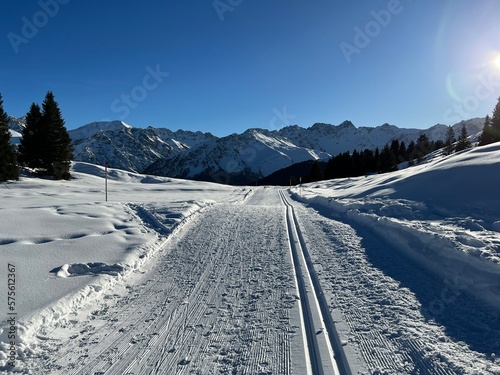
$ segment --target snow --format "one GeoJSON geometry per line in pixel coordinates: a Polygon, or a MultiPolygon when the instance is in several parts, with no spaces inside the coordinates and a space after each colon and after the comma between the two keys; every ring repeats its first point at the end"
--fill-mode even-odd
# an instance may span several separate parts
{"type": "MultiPolygon", "coordinates": [[[[306,341],[296,272],[290,250],[304,252],[302,266],[312,283],[305,281],[309,303],[330,310],[338,344],[334,346],[353,373],[388,374],[415,373],[499,373],[500,329],[500,203],[497,198],[500,145],[494,144],[443,157],[438,155],[416,166],[387,174],[319,182],[292,188],[289,195],[273,187],[236,187],[138,174],[115,169],[108,169],[108,201],[105,201],[104,168],[80,162],[72,163],[72,181],[51,181],[23,175],[20,181],[0,185],[0,257],[4,260],[0,275],[3,285],[0,292],[0,371],[28,373],[190,373],[305,373],[311,364],[304,347],[306,341]],[[11,345],[7,299],[9,264],[15,267],[15,345],[11,345]],[[15,367],[8,365],[14,351],[15,367]]],[[[324,323],[313,325],[320,356],[329,351],[324,323]]]]}
{"type": "MultiPolygon", "coordinates": [[[[2,186],[0,253],[1,258],[16,266],[17,288],[16,310],[21,330],[28,325],[33,330],[42,325],[55,324],[82,300],[88,301],[98,297],[107,289],[111,288],[118,278],[139,268],[173,229],[199,210],[228,195],[233,189],[225,189],[212,184],[187,182],[165,178],[144,176],[118,170],[110,170],[108,181],[108,202],[104,202],[104,171],[102,167],[83,163],[75,163],[72,168],[73,181],[65,182],[24,178],[19,182],[2,186]],[[140,208],[146,207],[160,198],[167,208],[160,211],[160,205],[156,205],[155,216],[166,217],[162,222],[162,232],[144,228],[144,221],[153,224],[152,218],[141,218],[140,208]],[[75,277],[79,275],[105,275],[101,278],[75,277]],[[62,283],[60,277],[69,277],[62,283]],[[137,203],[131,198],[140,199],[137,203]]],[[[33,339],[26,333],[18,348],[19,352],[29,351],[33,339]]],[[[0,272],[1,280],[7,280],[7,270],[5,265],[0,272]]],[[[4,305],[1,309],[4,321],[6,310],[4,305]]],[[[7,342],[4,330],[0,340],[7,342]]],[[[5,356],[0,353],[0,360],[5,360],[5,356]]]]}
{"type": "Polygon", "coordinates": [[[73,130],[69,131],[70,136],[73,141],[79,140],[91,137],[94,134],[103,131],[109,131],[120,130],[124,128],[129,129],[133,127],[122,121],[116,120],[114,121],[105,121],[95,122],[85,125],[73,130]]]}
{"type": "MultiPolygon", "coordinates": [[[[426,340],[429,357],[446,359],[446,366],[459,373],[498,373],[500,368],[492,363],[500,348],[500,241],[498,218],[500,203],[497,197],[500,181],[498,177],[500,144],[493,144],[444,157],[439,155],[417,166],[386,174],[318,182],[293,189],[296,199],[305,202],[320,213],[322,222],[325,216],[334,220],[323,230],[334,233],[338,247],[346,250],[334,252],[339,258],[332,260],[333,254],[322,250],[315,254],[325,284],[334,284],[331,298],[338,305],[342,305],[339,299],[346,298],[345,305],[337,310],[338,318],[353,330],[362,328],[374,332],[371,321],[376,316],[378,325],[395,318],[387,311],[380,311],[380,303],[399,309],[415,309],[413,313],[398,318],[398,324],[386,322],[387,333],[397,329],[397,337],[411,326],[411,336],[429,330],[418,341],[426,340]],[[359,310],[361,303],[370,310],[365,313],[359,310]],[[353,290],[364,284],[363,291],[353,290]],[[362,252],[357,248],[356,243],[363,247],[362,252]],[[474,349],[484,353],[479,357],[474,349]],[[379,303],[367,302],[380,299],[379,303]],[[342,242],[349,235],[349,241],[342,242]]],[[[373,352],[387,350],[395,333],[381,335],[377,342],[360,334],[348,332],[345,341],[366,342],[373,352]],[[379,340],[390,340],[382,345],[379,340]]],[[[382,359],[363,354],[367,363],[381,363],[382,359]]],[[[434,364],[433,373],[443,366],[440,360],[434,364]]],[[[386,370],[395,364],[386,364],[386,370]]]]}
{"type": "Polygon", "coordinates": [[[9,130],[11,137],[11,141],[10,139],[11,144],[16,145],[18,145],[20,142],[21,137],[22,139],[22,134],[18,132],[11,129],[9,129],[9,130]]]}

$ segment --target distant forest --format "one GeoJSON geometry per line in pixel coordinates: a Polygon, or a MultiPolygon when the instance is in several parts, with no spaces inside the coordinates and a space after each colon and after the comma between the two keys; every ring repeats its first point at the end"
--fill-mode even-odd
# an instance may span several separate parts
{"type": "MultiPolygon", "coordinates": [[[[406,162],[408,166],[421,162],[425,156],[439,149],[443,149],[444,156],[473,147],[464,124],[457,141],[455,137],[454,130],[449,126],[444,140],[431,141],[425,133],[421,134],[416,142],[412,141],[407,146],[404,141],[394,140],[388,144],[381,150],[377,149],[373,150],[367,149],[360,151],[356,150],[340,153],[327,161],[308,161],[296,164],[276,172],[259,181],[259,185],[296,185],[300,183],[305,183],[338,178],[344,178],[361,176],[371,174],[391,172],[397,170],[399,164],[406,162]]],[[[500,97],[491,116],[487,115],[485,121],[483,131],[479,140],[478,145],[480,146],[500,141],[500,97]]]]}

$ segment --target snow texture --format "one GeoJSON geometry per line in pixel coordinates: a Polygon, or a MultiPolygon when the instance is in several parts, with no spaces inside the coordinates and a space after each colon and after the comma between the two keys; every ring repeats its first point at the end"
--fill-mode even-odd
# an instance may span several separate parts
{"type": "Polygon", "coordinates": [[[55,374],[243,373],[262,374],[308,373],[314,361],[304,343],[317,345],[321,366],[332,342],[336,362],[342,361],[351,373],[386,374],[500,374],[497,356],[500,351],[500,206],[495,193],[500,190],[498,176],[500,145],[493,144],[445,157],[436,155],[422,164],[388,174],[327,181],[292,188],[290,194],[273,187],[235,187],[144,175],[113,169],[108,170],[108,202],[104,200],[104,168],[80,162],[72,164],[72,181],[41,180],[25,175],[19,181],[0,186],[0,257],[5,261],[0,273],[2,301],[7,301],[7,263],[16,267],[16,340],[10,344],[7,303],[0,304],[0,370],[8,372],[55,374]],[[333,324],[316,323],[314,315],[329,313],[333,324]],[[304,270],[305,293],[300,291],[298,269],[304,270]],[[296,267],[292,249],[305,258],[296,267]],[[312,319],[304,318],[304,309],[310,309],[312,319]],[[318,310],[303,304],[306,297],[318,310]],[[14,366],[9,365],[13,351],[14,366]]]}

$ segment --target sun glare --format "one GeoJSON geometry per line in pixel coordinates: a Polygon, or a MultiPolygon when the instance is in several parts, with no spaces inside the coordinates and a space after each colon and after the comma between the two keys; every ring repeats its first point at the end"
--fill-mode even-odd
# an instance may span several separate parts
{"type": "Polygon", "coordinates": [[[495,63],[496,67],[500,69],[500,55],[498,55],[495,59],[495,63]]]}

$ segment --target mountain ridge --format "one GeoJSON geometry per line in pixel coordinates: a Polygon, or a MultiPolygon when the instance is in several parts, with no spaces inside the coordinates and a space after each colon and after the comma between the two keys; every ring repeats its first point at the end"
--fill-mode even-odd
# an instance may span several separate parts
{"type": "MultiPolygon", "coordinates": [[[[381,148],[393,140],[403,141],[407,144],[416,140],[421,133],[425,133],[431,140],[444,139],[448,126],[441,124],[434,125],[427,129],[402,128],[386,123],[376,127],[355,126],[351,121],[347,120],[337,125],[322,123],[316,123],[307,128],[295,124],[276,130],[261,128],[250,128],[240,134],[234,133],[224,137],[217,137],[208,132],[181,130],[173,131],[169,129],[152,127],[137,128],[122,121],[116,120],[90,123],[69,131],[74,147],[74,160],[103,165],[107,162],[109,166],[130,171],[172,177],[228,183],[250,184],[286,167],[309,160],[326,160],[334,156],[347,151],[381,148]]],[[[463,124],[470,135],[482,131],[484,118],[474,118],[452,125],[457,138],[463,124]]],[[[9,122],[12,130],[21,133],[26,120],[11,117],[9,122]]]]}

